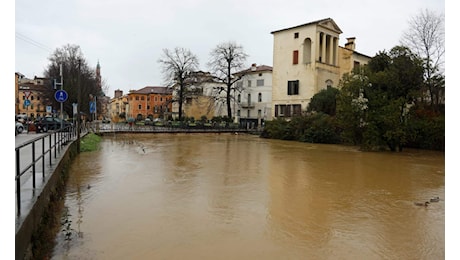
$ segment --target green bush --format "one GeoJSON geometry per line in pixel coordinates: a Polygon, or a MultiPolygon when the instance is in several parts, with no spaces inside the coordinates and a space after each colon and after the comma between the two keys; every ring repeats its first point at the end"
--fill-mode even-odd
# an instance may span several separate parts
{"type": "Polygon", "coordinates": [[[99,144],[101,140],[101,137],[98,135],[93,133],[89,133],[82,138],[81,137],[80,144],[80,151],[83,152],[94,151],[98,149],[99,148],[99,144]]]}

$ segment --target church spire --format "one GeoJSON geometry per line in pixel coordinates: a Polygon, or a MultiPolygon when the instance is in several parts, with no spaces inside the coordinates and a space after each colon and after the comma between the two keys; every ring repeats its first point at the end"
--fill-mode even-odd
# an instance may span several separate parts
{"type": "Polygon", "coordinates": [[[102,84],[100,69],[100,65],[99,60],[98,60],[96,68],[96,83],[99,90],[101,90],[102,84]]]}

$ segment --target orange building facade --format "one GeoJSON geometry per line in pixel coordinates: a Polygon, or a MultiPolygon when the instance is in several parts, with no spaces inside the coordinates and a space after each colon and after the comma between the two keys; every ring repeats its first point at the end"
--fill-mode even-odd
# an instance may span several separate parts
{"type": "Polygon", "coordinates": [[[157,118],[167,119],[167,118],[172,112],[172,90],[165,87],[156,87],[148,86],[138,90],[132,90],[127,94],[128,98],[127,118],[134,118],[138,120],[144,119],[148,117],[152,119],[157,118]]]}

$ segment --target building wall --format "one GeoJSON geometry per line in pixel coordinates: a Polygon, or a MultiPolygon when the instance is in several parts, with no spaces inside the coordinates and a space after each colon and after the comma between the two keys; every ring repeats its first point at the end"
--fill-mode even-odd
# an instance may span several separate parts
{"type": "Polygon", "coordinates": [[[127,114],[128,117],[137,118],[139,114],[144,119],[150,115],[156,118],[162,117],[163,114],[172,111],[172,106],[171,102],[172,96],[167,94],[153,93],[146,94],[136,93],[129,93],[128,98],[129,110],[127,114]]]}
{"type": "Polygon", "coordinates": [[[342,75],[347,72],[351,72],[356,63],[365,64],[370,58],[364,55],[360,55],[354,51],[354,38],[350,38],[347,48],[339,47],[339,36],[342,32],[332,19],[325,19],[316,22],[272,32],[274,37],[273,54],[273,67],[272,112],[272,117],[289,117],[294,116],[293,111],[296,111],[296,115],[306,110],[311,99],[315,94],[329,86],[337,88],[342,75]],[[291,91],[296,88],[296,82],[292,81],[298,81],[298,91],[289,94],[288,81],[291,81],[291,91]]]}
{"type": "MultiPolygon", "coordinates": [[[[17,83],[17,94],[16,92],[17,100],[17,114],[25,114],[29,117],[36,118],[45,116],[50,114],[46,112],[46,106],[51,104],[51,102],[46,100],[46,95],[45,91],[51,86],[48,79],[40,78],[31,79],[23,78],[18,78],[17,83]],[[25,100],[29,99],[30,105],[25,107],[25,100]]],[[[58,112],[59,108],[52,108],[58,112]]]]}
{"type": "Polygon", "coordinates": [[[119,116],[121,113],[125,113],[125,116],[127,111],[128,99],[127,95],[123,96],[121,91],[121,94],[110,100],[110,119],[111,121],[116,123],[126,119],[120,118],[119,116]]]}
{"type": "Polygon", "coordinates": [[[237,120],[245,120],[249,119],[258,120],[271,120],[272,87],[272,72],[271,67],[267,70],[262,70],[260,69],[269,66],[258,66],[254,64],[250,67],[250,71],[245,74],[240,81],[236,83],[243,90],[236,97],[236,111],[233,112],[237,116],[237,120]],[[258,80],[264,81],[262,85],[258,85],[258,80]]]}
{"type": "Polygon", "coordinates": [[[183,107],[184,111],[184,116],[189,117],[193,117],[196,121],[200,120],[202,116],[206,116],[208,120],[212,119],[214,115],[214,101],[213,97],[209,96],[199,95],[201,96],[195,96],[190,98],[186,98],[186,100],[183,107]]]}

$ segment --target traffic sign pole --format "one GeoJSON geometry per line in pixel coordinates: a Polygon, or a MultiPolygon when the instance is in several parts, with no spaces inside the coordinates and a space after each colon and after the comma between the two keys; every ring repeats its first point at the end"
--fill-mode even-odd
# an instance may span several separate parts
{"type": "MultiPolygon", "coordinates": [[[[60,65],[60,69],[61,85],[61,91],[63,91],[63,79],[62,66],[62,62],[60,65]]],[[[62,130],[63,126],[63,103],[62,101],[60,106],[61,114],[61,127],[60,127],[62,130]]]]}

